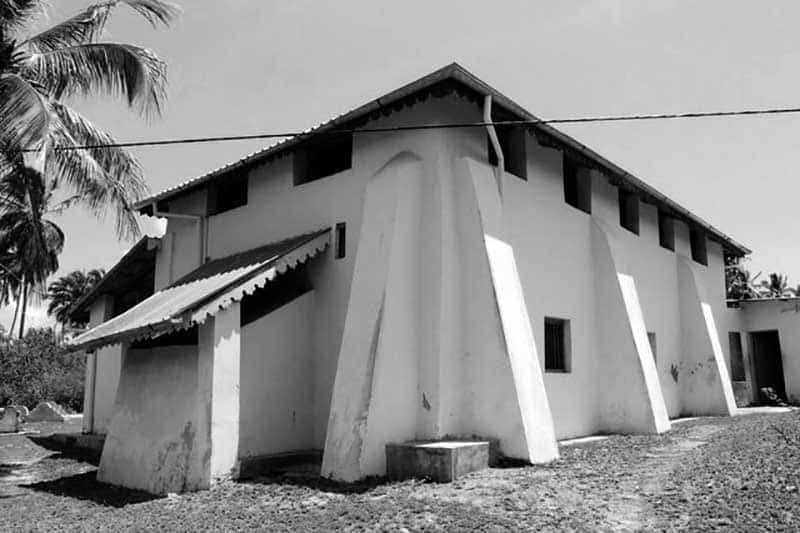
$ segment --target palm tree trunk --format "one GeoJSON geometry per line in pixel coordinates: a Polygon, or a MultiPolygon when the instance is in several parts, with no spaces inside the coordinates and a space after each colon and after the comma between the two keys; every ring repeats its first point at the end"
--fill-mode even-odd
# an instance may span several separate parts
{"type": "Polygon", "coordinates": [[[21,303],[21,294],[17,294],[15,307],[15,311],[13,316],[12,323],[8,332],[9,338],[13,338],[15,328],[21,303]]]}
{"type": "Polygon", "coordinates": [[[25,323],[25,319],[27,306],[27,302],[28,286],[27,282],[23,277],[22,290],[22,303],[20,319],[20,323],[19,338],[22,339],[23,337],[25,323]]]}

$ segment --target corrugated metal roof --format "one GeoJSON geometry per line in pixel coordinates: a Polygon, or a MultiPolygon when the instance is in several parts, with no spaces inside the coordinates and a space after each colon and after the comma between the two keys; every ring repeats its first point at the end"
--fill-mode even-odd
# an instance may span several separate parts
{"type": "MultiPolygon", "coordinates": [[[[359,121],[367,120],[391,113],[428,97],[409,98],[434,88],[441,83],[451,81],[479,95],[492,95],[494,106],[503,108],[524,120],[541,120],[455,62],[428,75],[306,131],[300,135],[283,140],[203,175],[187,180],[135,204],[134,208],[145,214],[152,214],[152,208],[155,203],[199,187],[207,182],[239,168],[282,155],[311,137],[359,121]]],[[[546,135],[558,143],[574,151],[646,198],[661,206],[672,214],[706,230],[713,239],[723,244],[726,249],[739,255],[750,254],[750,250],[630,173],[558,129],[548,124],[538,124],[530,127],[535,131],[546,135]]]]}
{"type": "Polygon", "coordinates": [[[92,350],[108,345],[145,338],[151,338],[198,324],[252,292],[285,271],[303,263],[327,247],[330,240],[330,227],[322,230],[273,243],[242,253],[215,260],[204,265],[125,312],[73,339],[69,344],[72,350],[92,350]]]}

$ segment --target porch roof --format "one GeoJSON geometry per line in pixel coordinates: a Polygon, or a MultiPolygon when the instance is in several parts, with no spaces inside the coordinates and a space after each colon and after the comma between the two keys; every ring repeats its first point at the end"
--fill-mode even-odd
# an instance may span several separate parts
{"type": "Polygon", "coordinates": [[[72,340],[69,344],[71,350],[92,350],[105,346],[140,339],[157,337],[174,331],[188,328],[205,320],[263,286],[278,275],[303,263],[327,247],[330,241],[330,227],[315,232],[292,237],[247,251],[211,261],[201,266],[127,311],[95,327],[72,340]]]}

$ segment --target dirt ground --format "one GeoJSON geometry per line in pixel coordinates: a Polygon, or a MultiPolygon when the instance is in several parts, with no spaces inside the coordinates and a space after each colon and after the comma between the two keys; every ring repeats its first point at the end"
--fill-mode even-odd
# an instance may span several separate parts
{"type": "Polygon", "coordinates": [[[591,442],[561,447],[561,459],[549,465],[497,468],[473,474],[448,485],[414,481],[392,483],[377,479],[353,485],[332,484],[300,472],[263,477],[245,482],[229,483],[206,492],[162,497],[107,486],[94,481],[96,466],[38,446],[31,438],[0,436],[0,529],[12,531],[49,530],[231,530],[252,529],[290,531],[371,530],[412,531],[599,530],[800,531],[800,412],[773,414],[755,414],[730,418],[706,418],[675,424],[672,431],[662,436],[613,436],[591,442]]]}

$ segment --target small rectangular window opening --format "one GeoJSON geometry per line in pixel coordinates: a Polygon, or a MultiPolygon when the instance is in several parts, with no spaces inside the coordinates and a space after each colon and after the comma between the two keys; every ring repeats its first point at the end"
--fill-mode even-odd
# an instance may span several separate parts
{"type": "Polygon", "coordinates": [[[653,357],[654,362],[657,362],[657,341],[655,332],[647,332],[648,339],[653,357]]]}
{"type": "Polygon", "coordinates": [[[741,336],[740,332],[728,332],[730,352],[731,381],[746,381],[741,336]]]}
{"type": "Polygon", "coordinates": [[[234,175],[220,180],[208,188],[208,197],[207,202],[209,215],[214,215],[247,205],[248,201],[248,172],[245,170],[234,175]]]}
{"type": "Polygon", "coordinates": [[[621,188],[619,190],[619,201],[620,223],[621,226],[634,234],[639,235],[639,199],[637,195],[621,188]]]}
{"type": "Polygon", "coordinates": [[[353,134],[331,134],[323,136],[319,139],[310,141],[297,149],[294,153],[293,159],[294,181],[294,186],[314,181],[339,173],[352,168],[353,134]]]}
{"type": "Polygon", "coordinates": [[[562,169],[564,189],[564,197],[566,203],[586,213],[591,214],[592,210],[591,201],[592,187],[591,170],[581,165],[565,154],[563,155],[562,169]]]}
{"type": "Polygon", "coordinates": [[[570,327],[568,320],[548,317],[545,317],[545,372],[558,372],[567,373],[571,371],[570,327]]]}
{"type": "Polygon", "coordinates": [[[346,223],[337,223],[335,227],[335,257],[338,259],[344,258],[346,255],[346,223]]]}
{"type": "MultiPolygon", "coordinates": [[[[504,158],[504,171],[524,180],[527,180],[527,163],[525,141],[525,129],[517,126],[496,126],[495,129],[504,158]]],[[[499,161],[490,137],[487,133],[488,152],[489,164],[496,167],[499,161]]]]}
{"type": "Polygon", "coordinates": [[[664,248],[673,251],[675,250],[675,232],[674,219],[665,213],[659,210],[658,214],[659,236],[660,245],[664,248]]]}
{"type": "Polygon", "coordinates": [[[707,245],[705,233],[701,230],[693,227],[690,231],[691,256],[694,261],[702,265],[707,266],[708,262],[707,249],[707,245]]]}

